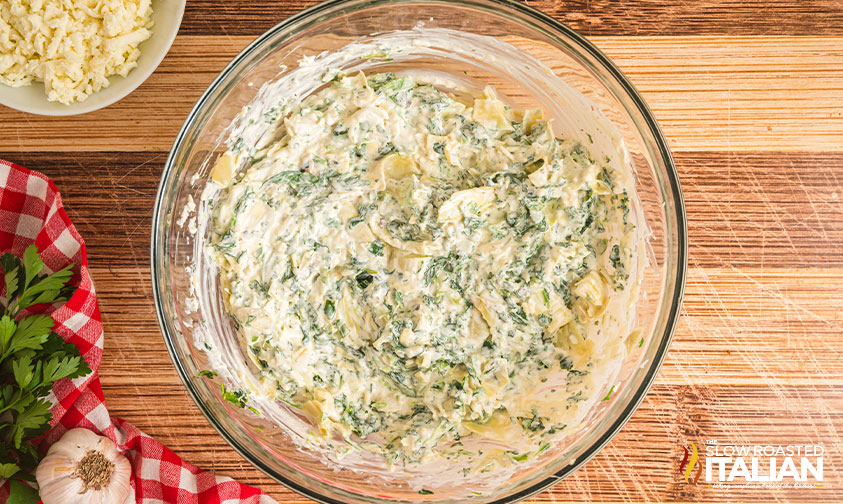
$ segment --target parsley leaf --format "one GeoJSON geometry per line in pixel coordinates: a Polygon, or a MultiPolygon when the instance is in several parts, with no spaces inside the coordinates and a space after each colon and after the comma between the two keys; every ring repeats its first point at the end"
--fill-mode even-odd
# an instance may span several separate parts
{"type": "Polygon", "coordinates": [[[24,252],[22,260],[9,253],[3,255],[0,259],[0,265],[4,270],[4,277],[7,289],[5,313],[15,319],[22,310],[38,304],[47,303],[53,303],[66,300],[72,294],[73,288],[66,286],[72,275],[73,264],[51,274],[41,274],[44,264],[40,257],[36,245],[31,245],[24,252]]]}
{"type": "Polygon", "coordinates": [[[38,502],[40,498],[37,491],[33,488],[17,480],[10,480],[9,496],[7,504],[28,504],[34,502],[38,502]]]}
{"type": "Polygon", "coordinates": [[[42,399],[35,402],[21,412],[18,416],[12,432],[12,437],[15,449],[19,449],[24,435],[28,430],[31,434],[35,432],[39,435],[44,432],[49,428],[49,422],[51,418],[50,410],[50,403],[42,399]]]}
{"type": "Polygon", "coordinates": [[[221,393],[223,399],[242,408],[246,408],[260,416],[260,412],[252,406],[248,405],[248,392],[241,390],[228,390],[223,383],[220,385],[221,393]]]}
{"type": "Polygon", "coordinates": [[[19,283],[18,278],[20,270],[19,266],[14,261],[15,257],[8,254],[0,258],[0,262],[4,269],[4,280],[6,288],[7,298],[16,296],[19,283]]]}
{"type": "Polygon", "coordinates": [[[15,474],[21,469],[17,464],[13,463],[2,463],[0,466],[0,478],[8,479],[15,474]]]}
{"type": "Polygon", "coordinates": [[[528,459],[529,455],[529,453],[522,453],[524,454],[514,455],[513,453],[512,457],[511,457],[513,461],[518,462],[522,462],[528,459]]]}
{"type": "Polygon", "coordinates": [[[68,285],[73,274],[73,264],[49,274],[36,246],[32,245],[19,257],[9,253],[0,256],[0,266],[5,287],[5,298],[0,305],[0,401],[0,415],[4,419],[0,426],[0,478],[8,479],[15,488],[18,496],[26,502],[31,489],[17,480],[32,480],[32,474],[40,459],[40,455],[32,442],[48,430],[51,418],[50,403],[47,398],[54,383],[63,378],[73,379],[90,373],[91,369],[81,356],[77,347],[67,342],[52,330],[56,322],[49,315],[37,313],[41,305],[53,305],[70,298],[75,288],[68,285]]]}
{"type": "Polygon", "coordinates": [[[54,324],[53,319],[47,316],[40,315],[36,315],[22,319],[17,325],[17,329],[8,347],[4,346],[3,351],[3,357],[25,349],[41,350],[44,343],[46,342],[54,324]]]}
{"type": "Polygon", "coordinates": [[[8,316],[3,316],[0,320],[0,348],[2,348],[5,354],[5,349],[9,347],[10,342],[17,329],[17,326],[13,320],[8,316]]]}
{"type": "Polygon", "coordinates": [[[44,264],[39,255],[36,246],[29,246],[24,252],[23,259],[25,274],[25,285],[29,285],[44,268],[44,264]]]}
{"type": "Polygon", "coordinates": [[[373,281],[375,272],[371,270],[366,269],[358,272],[355,278],[357,284],[360,289],[365,290],[373,281]]]}
{"type": "Polygon", "coordinates": [[[72,358],[68,356],[60,360],[54,357],[45,362],[43,366],[43,381],[46,382],[48,381],[53,382],[68,376],[78,368],[81,357],[77,356],[72,358]]]}
{"type": "Polygon", "coordinates": [[[326,299],[323,310],[325,315],[328,319],[333,319],[336,311],[334,301],[331,299],[326,299]]]}
{"type": "Polygon", "coordinates": [[[383,243],[379,241],[375,241],[370,244],[370,248],[369,249],[372,254],[376,256],[383,256],[384,243],[383,245],[383,243]]]}
{"type": "Polygon", "coordinates": [[[34,366],[32,364],[32,359],[31,355],[25,354],[20,357],[12,361],[13,374],[16,382],[21,389],[26,389],[28,385],[32,382],[35,372],[34,366]]]}

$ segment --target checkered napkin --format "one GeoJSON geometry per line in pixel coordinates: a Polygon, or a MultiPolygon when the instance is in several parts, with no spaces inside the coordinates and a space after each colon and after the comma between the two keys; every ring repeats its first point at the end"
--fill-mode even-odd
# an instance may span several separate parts
{"type": "MultiPolygon", "coordinates": [[[[87,376],[73,380],[63,379],[54,385],[50,399],[53,403],[51,429],[45,436],[42,449],[56,441],[69,429],[83,427],[112,439],[129,459],[133,469],[132,482],[138,503],[147,504],[169,503],[226,504],[271,504],[276,502],[259,490],[225,477],[215,476],[184,461],[175,453],[123,420],[110,417],[106,408],[97,370],[102,359],[104,336],[95,290],[88,272],[85,245],[63,208],[60,196],[54,184],[43,175],[0,160],[0,254],[9,251],[20,256],[26,247],[33,243],[37,245],[47,268],[55,272],[73,261],[76,265],[72,282],[79,287],[70,299],[51,314],[57,323],[53,331],[77,346],[93,372],[87,376]]],[[[5,502],[6,493],[0,499],[5,502]]]]}

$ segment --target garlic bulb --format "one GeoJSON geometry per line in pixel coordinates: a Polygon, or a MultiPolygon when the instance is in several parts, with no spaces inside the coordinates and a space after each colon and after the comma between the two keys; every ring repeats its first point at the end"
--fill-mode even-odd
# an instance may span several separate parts
{"type": "Polygon", "coordinates": [[[52,445],[36,469],[36,478],[43,504],[125,504],[134,502],[134,490],[130,484],[131,466],[127,458],[120,454],[116,446],[109,438],[100,436],[87,429],[77,428],[65,433],[60,440],[52,445]]]}

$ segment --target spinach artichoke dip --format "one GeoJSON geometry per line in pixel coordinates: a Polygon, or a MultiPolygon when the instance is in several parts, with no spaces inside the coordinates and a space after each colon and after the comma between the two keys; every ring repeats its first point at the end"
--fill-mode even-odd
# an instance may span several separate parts
{"type": "Polygon", "coordinates": [[[517,111],[504,104],[490,87],[475,99],[458,97],[406,74],[341,75],[277,119],[276,139],[241,163],[243,152],[237,142],[218,160],[210,177],[221,190],[211,205],[209,252],[218,267],[224,302],[257,372],[262,392],[297,409],[316,426],[313,432],[332,447],[334,442],[383,455],[391,465],[419,463],[443,456],[486,457],[482,450],[472,449],[472,439],[492,440],[512,462],[541,454],[555,437],[577,428],[584,404],[602,400],[610,384],[593,379],[593,363],[607,341],[625,342],[627,333],[588,337],[606,327],[628,327],[624,310],[606,310],[612,298],[630,290],[630,270],[634,258],[626,181],[603,160],[593,158],[584,144],[556,137],[540,110],[517,111]]]}

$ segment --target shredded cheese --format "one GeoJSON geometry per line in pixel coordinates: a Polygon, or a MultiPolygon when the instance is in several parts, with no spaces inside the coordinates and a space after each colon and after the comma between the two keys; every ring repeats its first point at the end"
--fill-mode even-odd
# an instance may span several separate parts
{"type": "Polygon", "coordinates": [[[84,100],[91,94],[109,86],[109,76],[120,75],[124,77],[136,66],[140,53],[139,44],[151,37],[152,15],[151,0],[0,0],[0,83],[14,87],[29,85],[33,81],[43,81],[48,100],[68,104],[84,100]]]}

